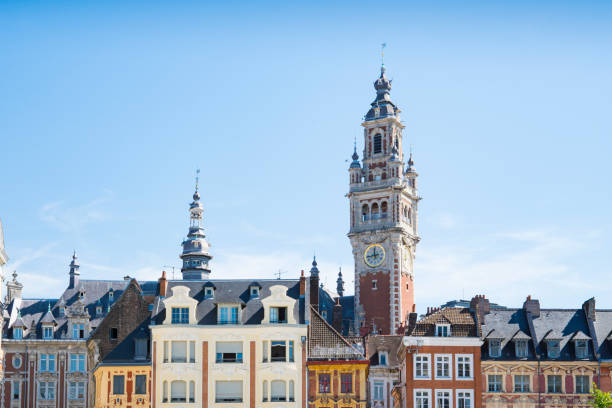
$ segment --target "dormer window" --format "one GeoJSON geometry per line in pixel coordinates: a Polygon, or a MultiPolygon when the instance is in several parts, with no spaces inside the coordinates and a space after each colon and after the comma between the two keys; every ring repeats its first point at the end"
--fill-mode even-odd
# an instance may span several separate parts
{"type": "Polygon", "coordinates": [[[96,314],[97,316],[101,316],[103,312],[103,310],[102,306],[96,306],[96,314]]]}
{"type": "Polygon", "coordinates": [[[575,346],[576,358],[581,359],[587,358],[588,356],[588,344],[587,340],[576,340],[575,342],[575,346]]]}
{"type": "Polygon", "coordinates": [[[82,288],[79,292],[79,299],[82,300],[83,300],[85,296],[85,292],[82,288]]]}
{"type": "Polygon", "coordinates": [[[560,354],[560,341],[558,340],[548,340],[547,343],[547,353],[549,358],[559,358],[560,354]]]}
{"type": "Polygon", "coordinates": [[[526,340],[516,340],[515,343],[515,353],[517,358],[527,358],[528,354],[528,348],[527,346],[528,344],[526,340]]]}
{"type": "Polygon", "coordinates": [[[73,332],[73,336],[71,336],[75,339],[81,339],[85,338],[85,328],[84,324],[73,324],[72,326],[73,332]]]}
{"type": "Polygon", "coordinates": [[[501,340],[499,339],[490,339],[489,342],[489,356],[493,358],[496,358],[501,356],[501,340]]]}
{"type": "Polygon", "coordinates": [[[23,339],[23,328],[21,327],[17,327],[13,328],[13,339],[15,339],[19,340],[23,339]]]}
{"type": "Polygon", "coordinates": [[[218,315],[218,324],[238,324],[239,320],[239,307],[232,305],[227,305],[223,306],[219,306],[218,309],[219,310],[218,315]]]}
{"type": "Polygon", "coordinates": [[[171,311],[172,315],[172,318],[171,323],[174,324],[189,324],[189,308],[187,307],[172,307],[171,311]]]}
{"type": "Polygon", "coordinates": [[[44,327],[43,325],[43,339],[53,339],[53,326],[49,325],[45,325],[44,327]]]}
{"type": "Polygon", "coordinates": [[[259,287],[253,286],[252,286],[250,290],[250,296],[251,298],[255,298],[259,297],[259,287]]]}
{"type": "Polygon", "coordinates": [[[109,295],[109,300],[111,303],[114,299],[114,292],[112,288],[109,290],[108,297],[109,295]]]}
{"type": "Polygon", "coordinates": [[[449,337],[450,335],[450,325],[448,324],[437,324],[435,333],[436,337],[449,337]]]}
{"type": "Polygon", "coordinates": [[[59,315],[60,317],[64,317],[65,315],[65,308],[64,306],[60,306],[59,309],[59,315]]]}
{"type": "Polygon", "coordinates": [[[136,339],[135,340],[135,360],[145,360],[147,355],[147,340],[143,338],[138,338],[136,339]]]}
{"type": "Polygon", "coordinates": [[[388,364],[388,352],[384,351],[380,351],[378,354],[379,358],[379,365],[383,366],[387,366],[388,364]]]}
{"type": "Polygon", "coordinates": [[[214,297],[214,289],[212,287],[208,287],[206,288],[205,289],[205,298],[209,299],[214,297]]]}
{"type": "Polygon", "coordinates": [[[287,307],[271,307],[270,310],[270,323],[274,323],[276,324],[283,323],[287,323],[287,307]]]}

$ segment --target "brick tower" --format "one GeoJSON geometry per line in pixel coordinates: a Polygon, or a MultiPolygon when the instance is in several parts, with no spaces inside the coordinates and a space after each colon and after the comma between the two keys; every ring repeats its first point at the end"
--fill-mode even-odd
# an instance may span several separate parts
{"type": "Polygon", "coordinates": [[[350,230],[348,234],[353,250],[355,266],[355,323],[362,332],[375,330],[383,334],[392,334],[407,321],[407,315],[414,310],[413,262],[419,238],[417,234],[417,209],[419,198],[417,188],[417,176],[411,154],[404,169],[402,131],[404,127],[400,121],[400,110],[390,99],[391,81],[386,78],[384,64],[380,76],[374,83],[376,97],[363,121],[364,135],[363,158],[360,162],[355,146],[349,171],[350,179],[350,188],[347,196],[350,201],[350,230]]]}

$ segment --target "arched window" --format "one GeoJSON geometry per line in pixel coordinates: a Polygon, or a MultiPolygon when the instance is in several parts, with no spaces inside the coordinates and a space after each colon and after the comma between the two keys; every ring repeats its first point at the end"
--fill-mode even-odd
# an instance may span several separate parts
{"type": "Polygon", "coordinates": [[[373,146],[374,144],[374,154],[381,153],[382,151],[382,135],[380,134],[376,134],[374,137],[373,146]]]}
{"type": "Polygon", "coordinates": [[[164,402],[168,402],[168,385],[167,381],[164,381],[163,383],[163,387],[162,391],[163,393],[163,397],[162,401],[164,402]]]}
{"type": "Polygon", "coordinates": [[[293,402],[294,400],[295,402],[294,389],[294,382],[292,379],[289,383],[289,401],[293,402]]]}
{"type": "Polygon", "coordinates": [[[263,385],[263,393],[262,391],[263,398],[263,402],[267,402],[268,400],[268,384],[267,380],[264,380],[263,385]]]}
{"type": "Polygon", "coordinates": [[[386,201],[382,203],[381,208],[381,218],[387,218],[388,206],[386,201]]]}
{"type": "Polygon", "coordinates": [[[367,204],[364,204],[362,207],[362,221],[364,222],[369,220],[369,208],[367,204]]]}
{"type": "Polygon", "coordinates": [[[375,203],[372,205],[371,214],[371,219],[374,220],[379,218],[379,207],[377,203],[375,203]]]}
{"type": "Polygon", "coordinates": [[[287,398],[286,393],[286,386],[285,381],[279,380],[275,380],[271,382],[271,401],[286,401],[287,398]]]}
{"type": "Polygon", "coordinates": [[[171,402],[187,402],[186,395],[186,382],[178,380],[171,382],[171,402]]]}

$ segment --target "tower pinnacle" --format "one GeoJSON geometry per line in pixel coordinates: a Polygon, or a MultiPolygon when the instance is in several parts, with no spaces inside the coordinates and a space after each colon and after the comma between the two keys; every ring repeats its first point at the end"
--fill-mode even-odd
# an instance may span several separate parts
{"type": "Polygon", "coordinates": [[[187,237],[182,243],[183,250],[180,256],[183,262],[181,270],[184,280],[196,280],[208,278],[211,271],[208,264],[212,257],[209,253],[209,245],[205,238],[206,238],[202,224],[203,218],[203,207],[200,202],[199,185],[199,168],[196,173],[195,191],[193,195],[193,200],[189,206],[190,220],[190,224],[187,237]]]}

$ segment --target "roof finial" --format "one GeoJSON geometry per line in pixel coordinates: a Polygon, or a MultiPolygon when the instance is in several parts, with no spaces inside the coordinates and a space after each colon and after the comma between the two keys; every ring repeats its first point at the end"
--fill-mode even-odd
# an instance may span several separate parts
{"type": "Polygon", "coordinates": [[[199,177],[200,171],[199,167],[196,171],[195,184],[195,190],[197,193],[199,186],[199,177]]]}
{"type": "Polygon", "coordinates": [[[386,46],[386,43],[382,43],[381,46],[381,71],[384,71],[384,50],[386,46]]]}

